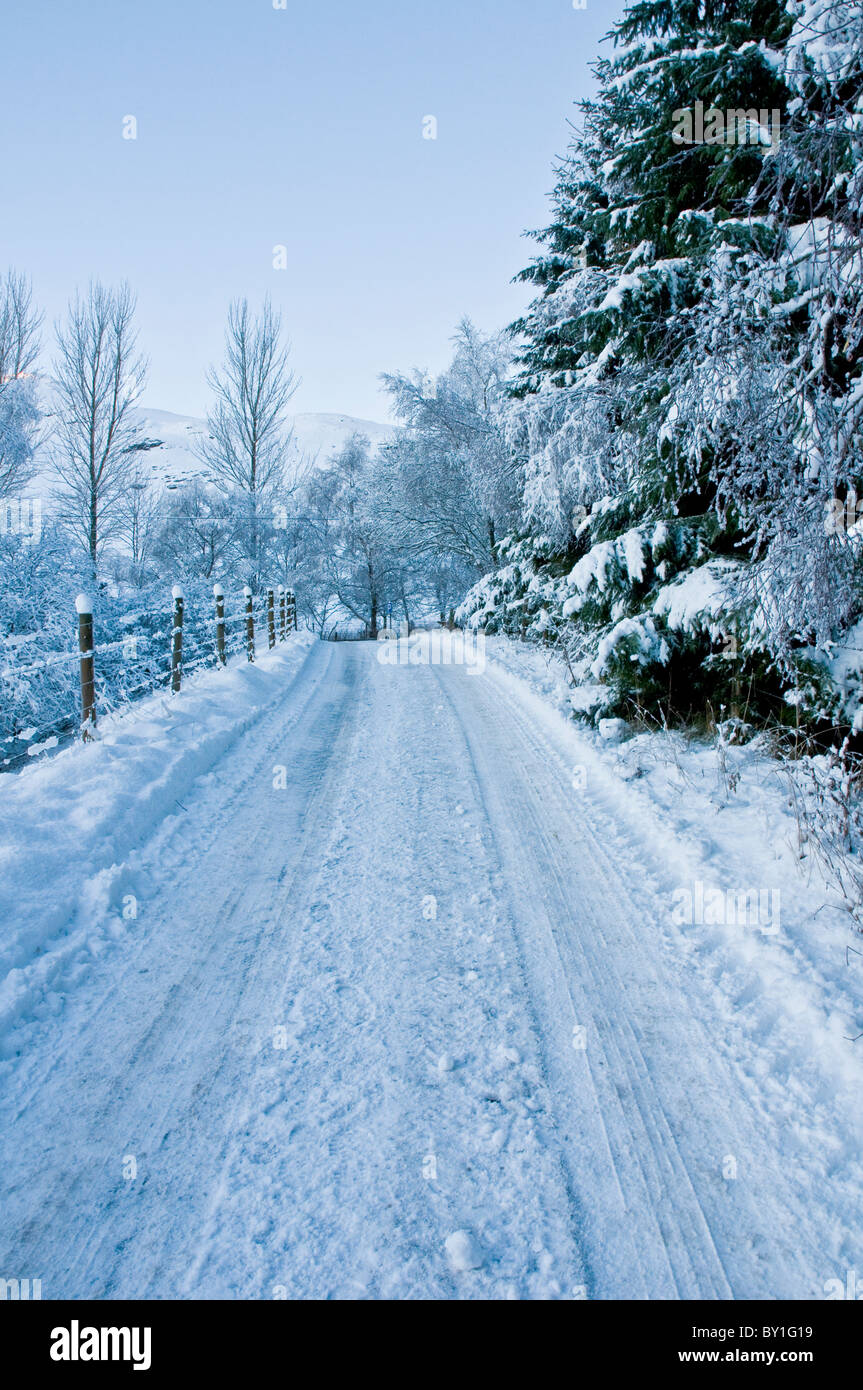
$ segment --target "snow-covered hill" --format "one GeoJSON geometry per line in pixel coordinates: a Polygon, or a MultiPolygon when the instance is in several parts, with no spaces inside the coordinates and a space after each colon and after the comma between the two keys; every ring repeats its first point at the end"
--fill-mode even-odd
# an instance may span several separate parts
{"type": "MultiPolygon", "coordinates": [[[[142,455],[144,466],[151,469],[154,482],[170,491],[197,479],[206,479],[206,471],[195,452],[201,436],[206,430],[206,421],[199,417],[182,415],[142,406],[134,414],[145,438],[157,445],[142,455]]],[[[300,413],[288,419],[293,430],[294,448],[287,462],[288,470],[302,466],[307,461],[321,465],[353,434],[358,432],[368,437],[373,445],[384,443],[393,434],[393,426],[344,414],[330,413],[300,413]]],[[[56,482],[47,469],[28,489],[28,496],[48,495],[56,482]]],[[[52,387],[50,381],[43,379],[44,407],[49,415],[52,409],[52,387]]]]}
{"type": "MultiPolygon", "coordinates": [[[[149,451],[144,457],[153,471],[154,480],[171,489],[207,475],[195,452],[198,441],[206,429],[206,422],[201,418],[141,407],[135,414],[147,439],[160,441],[159,447],[149,451]]],[[[291,420],[294,436],[293,464],[297,465],[306,460],[322,464],[353,434],[358,432],[367,436],[373,444],[383,443],[392,433],[392,426],[347,415],[307,413],[294,416],[291,420]]]]}

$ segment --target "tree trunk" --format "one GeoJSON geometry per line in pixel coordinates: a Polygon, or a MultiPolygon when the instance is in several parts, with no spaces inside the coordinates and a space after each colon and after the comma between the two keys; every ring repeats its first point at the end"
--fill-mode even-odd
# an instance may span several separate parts
{"type": "Polygon", "coordinates": [[[97,496],[95,490],[91,491],[89,514],[89,552],[95,577],[97,557],[98,535],[98,523],[97,496]]]}
{"type": "Polygon", "coordinates": [[[376,590],[374,568],[371,562],[367,566],[370,588],[371,611],[370,634],[371,639],[376,641],[378,634],[378,595],[376,590]]]}
{"type": "Polygon", "coordinates": [[[494,518],[487,518],[487,528],[490,548],[493,564],[496,569],[497,563],[496,538],[494,518]]]}

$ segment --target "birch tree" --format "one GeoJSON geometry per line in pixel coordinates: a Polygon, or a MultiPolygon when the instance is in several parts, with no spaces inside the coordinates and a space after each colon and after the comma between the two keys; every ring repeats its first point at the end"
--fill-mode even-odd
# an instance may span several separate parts
{"type": "Polygon", "coordinates": [[[31,285],[25,276],[10,270],[0,281],[0,498],[15,496],[30,479],[38,437],[40,415],[31,371],[40,351],[41,315],[34,306],[31,285]]]}
{"type": "Polygon", "coordinates": [[[134,321],[135,299],[127,284],[113,289],[96,282],[71,302],[65,324],[57,324],[57,354],[54,371],[58,395],[58,423],[52,451],[53,463],[59,484],[58,513],[86,548],[94,573],[105,545],[120,530],[127,493],[135,474],[138,452],[144,443],[132,412],[146,381],[147,362],[138,353],[134,321]]]}
{"type": "Polygon", "coordinates": [[[119,509],[117,533],[129,556],[129,575],[132,582],[139,587],[144,584],[156,534],[161,504],[159,494],[152,482],[143,463],[139,461],[131,474],[119,509]]]}
{"type": "Polygon", "coordinates": [[[247,583],[256,591],[261,585],[266,533],[269,528],[269,511],[281,482],[292,443],[286,409],[299,384],[289,365],[290,348],[282,341],[282,319],[267,299],[258,315],[253,314],[246,299],[234,301],[229,308],[224,361],[221,369],[211,369],[207,378],[216,400],[208,419],[208,430],[199,452],[212,477],[236,493],[241,526],[247,583]]]}

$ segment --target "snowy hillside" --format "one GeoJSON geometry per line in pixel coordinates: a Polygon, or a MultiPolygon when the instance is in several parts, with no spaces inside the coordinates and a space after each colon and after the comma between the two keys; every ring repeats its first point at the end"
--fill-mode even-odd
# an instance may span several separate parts
{"type": "MultiPolygon", "coordinates": [[[[136,416],[147,439],[161,441],[160,446],[146,454],[156,479],[170,490],[206,475],[195,452],[196,444],[207,423],[199,417],[184,416],[144,407],[138,410],[136,416]]],[[[306,413],[291,417],[295,443],[294,464],[309,460],[323,464],[354,432],[364,434],[375,444],[385,441],[392,433],[391,426],[346,415],[306,413]]]]}
{"type": "MultiPolygon", "coordinates": [[[[142,406],[133,414],[147,440],[159,444],[143,456],[156,482],[170,490],[206,476],[206,472],[196,454],[196,446],[201,435],[206,429],[206,420],[142,406]]],[[[294,434],[295,449],[292,461],[295,467],[308,460],[322,464],[354,433],[364,434],[374,446],[385,441],[394,433],[391,425],[335,413],[302,413],[289,418],[294,434]]],[[[45,473],[30,488],[31,495],[51,491],[55,481],[45,473]]]]}

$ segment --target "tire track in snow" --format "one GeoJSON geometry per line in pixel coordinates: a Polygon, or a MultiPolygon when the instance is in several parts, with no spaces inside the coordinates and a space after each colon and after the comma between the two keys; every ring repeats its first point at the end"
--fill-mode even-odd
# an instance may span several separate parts
{"type": "MultiPolygon", "coordinates": [[[[590,790],[575,794],[560,750],[520,700],[512,680],[499,681],[493,672],[478,695],[481,708],[464,711],[468,727],[481,715],[475,739],[493,803],[503,790],[502,765],[517,762],[515,806],[498,809],[514,823],[530,815],[558,888],[558,920],[554,928],[566,974],[591,981],[584,1003],[605,1053],[593,1075],[606,1127],[613,1136],[614,1163],[623,1180],[639,1169],[646,1181],[649,1210],[638,1210],[630,1265],[648,1273],[649,1296],[800,1298],[821,1296],[834,1222],[828,1199],[821,1209],[823,1151],[808,1154],[811,1171],[778,1160],[782,1129],[752,1086],[764,1059],[725,1055],[726,1020],[714,997],[706,996],[662,927],[669,914],[668,870],[651,858],[632,830],[621,830],[590,790]],[[663,1288],[659,1248],[636,1249],[651,1224],[669,1266],[672,1287],[663,1288]],[[732,1154],[739,1163],[739,1180],[725,1183],[720,1174],[723,1156],[732,1154]]],[[[592,1246],[608,1252],[607,1205],[589,1183],[583,1195],[588,1210],[594,1207],[592,1246]]],[[[599,1296],[632,1297],[638,1280],[621,1278],[622,1264],[607,1258],[599,1296]]],[[[548,1023],[555,1037],[554,1009],[548,1023]]]]}
{"type": "MultiPolygon", "coordinates": [[[[551,1065],[556,1073],[555,1094],[565,1114],[566,1097],[589,1102],[596,1128],[590,1184],[579,1173],[578,1145],[574,1146],[574,1178],[584,1205],[599,1206],[591,1256],[598,1273],[592,1296],[727,1297],[731,1291],[706,1222],[676,1148],[633,1035],[609,944],[601,931],[602,916],[616,916],[611,903],[623,893],[617,870],[600,880],[573,811],[572,797],[561,795],[555,774],[558,759],[537,756],[539,749],[518,714],[478,682],[471,697],[479,709],[460,706],[490,814],[497,827],[515,900],[520,903],[519,924],[526,941],[524,954],[534,965],[544,957],[557,979],[536,984],[536,998],[546,995],[546,1031],[551,1065]],[[562,983],[568,989],[574,1025],[588,1028],[584,1053],[563,1045],[559,991],[562,983]],[[604,950],[601,973],[588,948],[592,936],[604,950]],[[597,1169],[597,1156],[605,1149],[611,1166],[607,1176],[597,1169]],[[656,1125],[664,1129],[667,1149],[653,1138],[656,1125]],[[613,1010],[612,1026],[604,1027],[603,1010],[613,1010]],[[525,868],[520,875],[511,873],[520,856],[525,868]],[[621,1224],[618,1232],[608,1229],[613,1219],[621,1224]],[[594,1064],[597,1041],[603,1051],[594,1064]],[[689,1204],[680,1198],[689,1186],[689,1204]],[[613,1194],[623,1199],[615,1208],[613,1194]]],[[[569,1136],[578,1132],[578,1119],[572,1113],[565,1121],[569,1136]]],[[[447,682],[452,693],[462,689],[447,682]]]]}
{"type": "Polygon", "coordinates": [[[573,796],[563,756],[506,683],[457,668],[379,666],[373,646],[318,647],[293,685],[196,788],[184,817],[171,817],[139,852],[135,872],[151,882],[137,931],[100,957],[54,1016],[44,1015],[26,1053],[7,1066],[17,1152],[10,1156],[2,1261],[10,1276],[42,1277],[45,1296],[268,1297],[279,1284],[293,1297],[570,1297],[583,1285],[591,1297],[812,1296],[823,1215],[807,1219],[798,1199],[806,1178],[782,1173],[754,1095],[716,1044],[723,1022],[662,936],[664,872],[590,793],[573,796]],[[453,1268],[444,1241],[459,1228],[476,1237],[476,1268],[453,1268]],[[730,1150],[748,1167],[745,1183],[723,1184],[718,1165],[730,1150]],[[136,1183],[121,1182],[120,1158],[131,1151],[142,1161],[136,1183]],[[288,766],[288,789],[272,789],[273,764],[288,766]],[[587,1027],[587,1052],[572,1047],[574,1028],[587,1027]],[[273,1049],[273,1027],[285,1027],[285,1048],[273,1049]],[[776,1210],[789,1212],[788,1230],[775,1230],[776,1210]],[[437,917],[422,915],[431,894],[437,917]]]}
{"type": "MultiPolygon", "coordinates": [[[[92,981],[74,992],[41,1048],[24,1057],[18,1093],[27,1109],[27,1133],[35,1149],[24,1182],[10,1191],[6,1228],[12,1237],[3,1258],[10,1267],[37,1262],[45,1271],[45,1296],[167,1296],[174,1284],[151,1290],[149,1276],[162,1250],[179,1239],[162,1212],[162,1202],[186,1186],[181,1239],[188,1240],[221,1124],[241,1089],[240,1054],[233,1041],[225,1047],[242,994],[254,972],[253,959],[278,928],[271,906],[278,887],[272,875],[254,873],[263,856],[284,864],[284,834],[276,820],[250,824],[249,798],[270,800],[273,762],[282,757],[292,718],[319,719],[322,707],[341,714],[332,689],[332,649],[323,649],[286,691],[285,700],[238,742],[214,778],[201,778],[200,791],[188,800],[188,816],[151,841],[144,859],[158,884],[140,920],[137,950],[110,954],[94,966],[92,981]],[[183,1160],[183,1150],[202,1128],[210,1131],[195,1172],[183,1160]],[[141,1178],[127,1185],[120,1178],[121,1155],[131,1152],[143,1160],[141,1178]],[[232,855],[251,840],[256,854],[243,853],[238,874],[232,855]],[[32,1212],[15,1232],[16,1207],[32,1212]],[[183,882],[170,881],[180,862],[187,866],[183,882]],[[167,861],[165,841],[182,848],[167,861]],[[68,1097],[79,1106],[60,1116],[68,1097]],[[55,1138],[59,1119],[63,1126],[62,1143],[55,1138]]],[[[291,808],[296,822],[327,816],[322,801],[327,763],[338,755],[338,728],[321,728],[311,740],[305,730],[305,793],[291,808]]],[[[311,842],[295,835],[300,850],[311,842]]]]}
{"type": "Polygon", "coordinates": [[[331,834],[321,848],[319,869],[296,903],[296,953],[287,972],[282,1015],[299,1009],[300,1023],[282,1060],[260,1053],[257,1077],[251,1079],[250,1133],[236,1137],[214,1204],[206,1241],[188,1287],[209,1297],[225,1287],[237,1265],[257,1277],[256,1294],[281,1285],[293,1296],[346,1297],[567,1296],[585,1280],[572,1239],[572,1214],[559,1161],[538,1129],[551,1102],[531,1077],[529,999],[501,984],[512,969],[491,929],[500,913],[489,862],[490,831],[449,719],[440,731],[435,723],[435,684],[428,671],[381,669],[368,648],[350,653],[365,669],[353,739],[331,805],[331,834]],[[321,980],[349,981],[368,1002],[370,1027],[343,1026],[321,980]],[[466,1225],[479,1235],[483,1267],[453,1276],[445,1261],[445,1238],[466,1225]],[[419,908],[430,887],[440,899],[438,921],[425,922],[419,908]],[[261,1154],[266,1154],[267,1194],[256,1207],[261,1154]],[[430,1181],[423,1173],[424,1154],[431,1146],[437,1171],[430,1181]],[[454,1053],[442,1071],[438,1063],[446,1047],[454,1053]],[[316,1017],[309,1018],[309,994],[315,999],[316,1017]],[[334,1089],[341,1103],[326,1103],[334,1089]]]}

